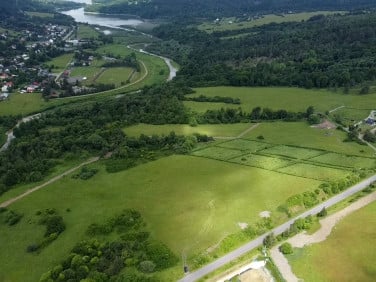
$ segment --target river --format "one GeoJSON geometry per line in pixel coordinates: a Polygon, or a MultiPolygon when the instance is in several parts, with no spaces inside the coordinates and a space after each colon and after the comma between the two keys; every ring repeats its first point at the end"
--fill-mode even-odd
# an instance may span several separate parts
{"type": "MultiPolygon", "coordinates": [[[[140,19],[121,18],[118,14],[117,16],[89,13],[85,13],[84,8],[80,8],[62,12],[62,13],[70,16],[74,18],[76,22],[85,23],[109,28],[127,30],[131,30],[123,26],[137,27],[145,22],[140,19]]],[[[134,49],[135,50],[149,55],[158,57],[164,60],[169,69],[169,75],[167,81],[171,80],[175,77],[178,70],[172,65],[171,59],[148,52],[141,49],[138,50],[134,49]]],[[[73,2],[91,4],[91,0],[73,0],[73,2]]],[[[140,33],[151,37],[151,35],[140,32],[140,33]]],[[[132,47],[128,46],[128,48],[133,49],[132,47]]]]}

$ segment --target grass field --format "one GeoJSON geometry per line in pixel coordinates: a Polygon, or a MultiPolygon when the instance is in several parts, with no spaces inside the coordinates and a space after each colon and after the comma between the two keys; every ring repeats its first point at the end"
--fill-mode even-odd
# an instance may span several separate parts
{"type": "Polygon", "coordinates": [[[97,39],[99,35],[99,33],[94,27],[87,25],[81,24],[78,26],[77,33],[77,38],[80,39],[97,39]]]}
{"type": "Polygon", "coordinates": [[[125,44],[111,44],[113,45],[108,45],[100,47],[97,51],[100,53],[107,55],[118,55],[124,57],[134,52],[136,53],[137,59],[145,63],[148,70],[148,76],[143,81],[136,85],[137,89],[145,85],[149,85],[166,81],[169,71],[167,66],[163,60],[157,57],[152,56],[137,52],[127,48],[125,44]]]}
{"type": "Polygon", "coordinates": [[[269,154],[288,157],[291,158],[303,160],[301,159],[307,159],[323,154],[323,152],[321,151],[310,149],[295,147],[288,146],[282,145],[278,145],[280,146],[276,146],[260,151],[264,154],[269,154]]]}
{"type": "Polygon", "coordinates": [[[12,205],[13,209],[25,215],[19,224],[11,228],[3,226],[0,230],[0,243],[2,247],[0,254],[0,281],[38,281],[41,274],[55,265],[65,256],[76,242],[85,238],[85,227],[94,222],[99,222],[125,208],[135,208],[141,212],[155,238],[164,242],[179,256],[183,250],[189,255],[202,251],[218,242],[225,234],[241,230],[236,223],[241,222],[253,223],[259,220],[258,214],[264,210],[275,210],[278,205],[292,195],[310,189],[316,188],[321,182],[224,162],[188,156],[172,156],[125,171],[113,174],[106,173],[102,165],[98,163],[99,173],[91,179],[86,181],[66,177],[12,205]],[[38,210],[55,207],[63,217],[67,228],[60,237],[36,256],[25,253],[26,246],[42,236],[43,228],[35,224],[35,214],[38,210]],[[32,268],[18,267],[21,265],[33,265],[32,268]],[[69,208],[70,212],[65,211],[69,208]]]}
{"type": "Polygon", "coordinates": [[[307,12],[291,14],[286,14],[276,15],[274,14],[266,15],[258,19],[244,21],[240,21],[235,18],[225,18],[221,19],[218,23],[210,22],[206,22],[198,26],[199,29],[211,33],[216,31],[235,30],[239,30],[272,23],[297,22],[307,20],[313,16],[321,14],[326,15],[334,14],[339,12],[320,11],[315,12],[307,12]]]}
{"type": "Polygon", "coordinates": [[[269,143],[290,145],[313,148],[337,152],[343,154],[364,156],[367,157],[374,157],[374,151],[367,146],[363,146],[353,142],[342,142],[346,137],[346,133],[338,130],[328,130],[309,127],[306,122],[273,122],[271,123],[262,123],[256,128],[243,137],[252,140],[258,140],[257,137],[261,135],[265,138],[264,141],[269,143]]]}
{"type": "Polygon", "coordinates": [[[51,66],[53,66],[52,72],[59,73],[66,69],[67,66],[72,59],[73,58],[73,54],[71,53],[67,54],[64,54],[55,58],[52,60],[46,63],[46,65],[51,66]]]}
{"type": "MultiPolygon", "coordinates": [[[[276,87],[268,87],[264,88],[258,87],[211,87],[207,88],[196,88],[196,93],[188,96],[193,97],[202,95],[211,97],[217,96],[239,98],[241,101],[241,105],[236,105],[220,103],[202,103],[189,101],[184,103],[186,106],[198,112],[204,112],[208,109],[233,108],[241,107],[245,111],[250,112],[253,108],[258,106],[263,107],[268,107],[275,110],[282,109],[298,112],[298,111],[305,112],[308,106],[313,106],[316,110],[324,113],[340,106],[347,106],[358,111],[352,110],[356,113],[355,118],[359,118],[359,110],[363,110],[361,114],[368,113],[361,118],[367,117],[376,99],[376,93],[365,95],[359,95],[351,94],[345,95],[341,93],[324,90],[311,90],[298,88],[276,87]]],[[[351,110],[347,115],[348,118],[351,117],[351,110]]]]}
{"type": "Polygon", "coordinates": [[[98,74],[102,68],[90,66],[85,66],[87,67],[74,67],[72,71],[71,72],[70,76],[74,77],[77,76],[82,76],[87,78],[88,79],[84,82],[89,84],[93,83],[93,80],[96,74],[98,74]]]}
{"type": "Polygon", "coordinates": [[[333,181],[343,179],[350,174],[350,172],[334,168],[324,167],[321,166],[302,163],[298,163],[300,164],[295,164],[278,169],[277,171],[288,174],[303,177],[325,181],[333,181]]]}
{"type": "Polygon", "coordinates": [[[27,11],[28,12],[24,12],[28,15],[33,17],[48,18],[53,18],[54,16],[54,14],[50,13],[39,12],[35,12],[27,11]]]}
{"type": "Polygon", "coordinates": [[[208,125],[200,125],[193,127],[189,125],[156,125],[140,124],[124,128],[123,130],[126,135],[139,137],[142,134],[149,136],[154,135],[167,135],[173,131],[179,135],[192,135],[196,133],[203,134],[214,137],[215,136],[231,137],[236,136],[250,127],[250,123],[242,123],[240,124],[230,124],[208,125]]]}
{"type": "MultiPolygon", "coordinates": [[[[115,84],[115,87],[120,87],[122,83],[122,81],[124,85],[130,77],[134,70],[132,68],[120,67],[116,67],[112,68],[108,68],[96,79],[96,83],[106,83],[115,84]]],[[[133,82],[137,76],[136,76],[132,78],[133,82]]]]}
{"type": "Polygon", "coordinates": [[[376,257],[375,233],[376,217],[376,201],[348,216],[340,221],[329,236],[324,242],[306,247],[302,249],[294,249],[294,254],[288,256],[289,261],[295,274],[300,278],[308,282],[351,281],[375,281],[376,267],[375,263],[376,257]]]}
{"type": "Polygon", "coordinates": [[[311,161],[320,162],[325,163],[323,164],[338,165],[352,167],[356,166],[358,168],[372,168],[376,167],[376,159],[374,158],[362,158],[354,156],[350,156],[341,154],[331,153],[327,153],[329,154],[324,154],[314,158],[310,159],[311,161]]]}
{"type": "Polygon", "coordinates": [[[36,93],[28,94],[12,93],[7,100],[0,102],[0,115],[14,115],[21,114],[23,115],[31,113],[36,112],[48,105],[48,102],[43,101],[41,94],[36,93]]]}

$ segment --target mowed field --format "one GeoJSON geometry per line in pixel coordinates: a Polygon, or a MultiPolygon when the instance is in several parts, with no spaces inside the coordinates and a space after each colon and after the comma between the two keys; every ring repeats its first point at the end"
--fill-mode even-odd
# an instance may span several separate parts
{"type": "Polygon", "coordinates": [[[318,15],[327,15],[334,14],[340,12],[320,11],[315,12],[306,12],[302,13],[286,14],[276,15],[274,14],[266,15],[260,18],[244,21],[240,21],[235,18],[225,18],[221,19],[218,23],[210,22],[206,22],[198,26],[199,29],[210,33],[217,31],[235,30],[239,30],[263,25],[273,23],[293,22],[297,22],[307,20],[313,16],[318,15]]]}
{"type": "MultiPolygon", "coordinates": [[[[343,106],[351,108],[355,117],[359,118],[358,110],[362,110],[362,114],[368,112],[373,109],[376,98],[376,93],[365,95],[359,95],[351,94],[345,95],[338,92],[332,92],[325,90],[312,90],[299,88],[277,87],[209,87],[207,88],[197,88],[195,94],[188,95],[188,97],[196,97],[202,95],[209,97],[215,97],[213,96],[239,98],[242,104],[238,105],[219,103],[197,102],[188,101],[184,102],[187,107],[199,112],[204,112],[208,109],[233,108],[238,109],[240,106],[244,111],[249,112],[254,108],[258,106],[263,107],[268,107],[274,110],[284,109],[297,112],[299,111],[304,112],[309,106],[313,106],[318,111],[324,113],[338,107],[343,106]]],[[[351,110],[346,117],[351,118],[351,110]]]]}
{"type": "Polygon", "coordinates": [[[131,136],[137,137],[143,134],[147,136],[158,135],[167,135],[173,131],[178,135],[183,135],[204,134],[208,136],[217,137],[230,137],[237,136],[241,133],[247,129],[252,126],[252,124],[246,123],[241,123],[239,124],[213,124],[198,125],[193,127],[189,125],[185,124],[179,125],[156,125],[140,124],[124,128],[123,130],[126,135],[131,136]]]}
{"type": "Polygon", "coordinates": [[[47,66],[52,67],[52,72],[57,73],[59,73],[65,70],[67,66],[71,61],[73,58],[74,53],[70,53],[68,54],[64,54],[55,58],[50,61],[46,63],[47,66]]]}
{"type": "Polygon", "coordinates": [[[240,230],[238,222],[254,223],[259,220],[259,212],[266,210],[275,210],[279,204],[294,194],[319,187],[320,181],[291,176],[256,168],[191,156],[171,156],[122,172],[111,174],[106,173],[102,164],[96,164],[101,171],[91,179],[86,181],[73,179],[69,176],[13,204],[11,208],[25,215],[19,224],[13,227],[1,226],[0,231],[0,243],[2,247],[0,254],[0,281],[38,281],[41,274],[59,262],[79,240],[86,239],[85,230],[90,223],[101,221],[126,208],[135,208],[141,212],[155,238],[165,243],[179,256],[183,250],[189,255],[202,252],[219,241],[223,236],[240,230]],[[42,236],[44,228],[36,223],[35,212],[47,208],[55,208],[63,217],[67,227],[59,238],[37,255],[26,254],[26,247],[42,236]],[[33,265],[33,268],[21,267],[24,265],[33,265]]]}
{"type": "Polygon", "coordinates": [[[336,226],[327,239],[323,242],[299,249],[294,249],[294,254],[287,256],[294,272],[298,277],[303,279],[308,282],[327,282],[360,281],[364,282],[369,281],[375,281],[376,273],[376,246],[375,242],[376,210],[376,201],[367,206],[342,219],[336,226]]]}

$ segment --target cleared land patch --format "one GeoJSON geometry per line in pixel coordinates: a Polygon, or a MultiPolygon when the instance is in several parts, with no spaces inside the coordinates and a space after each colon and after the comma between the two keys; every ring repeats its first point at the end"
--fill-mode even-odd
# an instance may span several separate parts
{"type": "Polygon", "coordinates": [[[64,54],[55,58],[45,64],[52,68],[52,71],[56,73],[59,73],[66,69],[66,68],[68,64],[73,58],[73,53],[68,53],[70,54],[64,54]]]}
{"type": "Polygon", "coordinates": [[[0,280],[9,281],[39,281],[40,275],[60,262],[77,242],[85,238],[85,228],[92,223],[100,221],[127,208],[139,209],[155,239],[165,242],[179,256],[184,249],[190,255],[203,251],[217,242],[226,234],[239,231],[238,222],[254,223],[259,220],[259,212],[275,208],[292,195],[318,187],[321,182],[282,174],[255,168],[201,158],[186,156],[172,156],[128,170],[112,174],[106,173],[103,166],[99,163],[95,166],[100,170],[93,178],[85,181],[66,177],[13,204],[11,208],[25,216],[15,228],[0,228],[0,242],[2,249],[0,256],[0,280]],[[26,255],[25,247],[43,235],[43,228],[30,224],[29,220],[37,211],[54,207],[63,217],[67,227],[62,235],[37,255],[26,255]],[[21,265],[33,265],[32,269],[17,267],[21,265]],[[200,231],[205,228],[205,233],[200,236],[200,231]]]}
{"type": "Polygon", "coordinates": [[[234,162],[252,166],[261,168],[269,170],[273,170],[292,164],[292,161],[276,157],[270,157],[259,155],[253,154],[249,154],[249,155],[238,157],[230,160],[234,162]]]}
{"type": "Polygon", "coordinates": [[[235,18],[224,18],[216,23],[212,22],[213,23],[206,22],[198,26],[199,29],[205,31],[209,33],[217,31],[234,30],[239,30],[272,23],[295,22],[306,20],[313,16],[322,14],[323,15],[328,15],[337,13],[339,12],[321,11],[315,12],[307,12],[291,14],[282,14],[278,15],[274,14],[266,15],[256,19],[252,19],[241,21],[239,21],[235,18]]]}
{"type": "Polygon", "coordinates": [[[243,139],[237,139],[226,142],[224,142],[218,145],[220,147],[234,149],[242,150],[246,150],[252,152],[254,152],[262,150],[270,147],[274,145],[269,144],[261,142],[257,142],[243,139]]]}
{"type": "Polygon", "coordinates": [[[376,209],[376,201],[357,211],[341,220],[332,231],[328,238],[323,242],[304,247],[303,249],[294,249],[294,254],[287,256],[294,272],[297,276],[302,278],[306,281],[374,281],[376,270],[375,259],[376,261],[376,245],[372,243],[375,239],[376,209]]]}
{"type": "Polygon", "coordinates": [[[286,157],[303,160],[304,159],[308,159],[322,154],[325,152],[312,149],[295,147],[282,145],[278,145],[280,146],[275,146],[261,151],[261,153],[266,154],[276,155],[286,157]]]}
{"type": "Polygon", "coordinates": [[[311,148],[330,151],[348,155],[352,155],[365,156],[369,157],[374,155],[374,153],[369,147],[360,145],[354,142],[343,142],[347,136],[345,132],[338,130],[328,130],[309,127],[306,122],[272,122],[270,123],[262,123],[256,128],[243,137],[252,140],[258,140],[257,137],[261,135],[265,138],[265,142],[274,143],[311,148]]]}
{"type": "MultiPolygon", "coordinates": [[[[196,93],[186,97],[197,97],[201,95],[209,97],[216,97],[214,96],[237,98],[241,101],[241,105],[219,103],[199,102],[186,101],[185,105],[194,110],[200,112],[204,112],[208,109],[233,108],[237,109],[239,106],[245,111],[250,112],[253,108],[258,106],[270,108],[274,110],[283,109],[298,112],[298,111],[305,112],[309,106],[313,106],[318,111],[323,113],[340,106],[346,106],[350,108],[358,109],[355,113],[354,118],[359,118],[358,110],[368,110],[376,99],[376,94],[361,95],[351,94],[345,95],[338,92],[332,92],[325,90],[317,90],[296,88],[282,87],[209,87],[205,88],[196,88],[196,93]]],[[[347,118],[351,118],[351,113],[350,111],[347,118]]],[[[347,108],[339,110],[344,112],[347,108]]]]}
{"type": "Polygon", "coordinates": [[[173,131],[179,135],[191,135],[196,133],[214,137],[217,136],[229,137],[233,137],[238,135],[249,127],[251,125],[248,123],[242,123],[240,124],[224,124],[202,125],[198,125],[193,127],[189,125],[158,125],[140,124],[124,128],[123,130],[126,135],[133,136],[140,136],[142,133],[148,136],[157,135],[167,135],[173,131]]]}
{"type": "Polygon", "coordinates": [[[106,83],[115,84],[115,87],[120,87],[123,82],[124,86],[130,78],[130,76],[134,70],[131,68],[119,67],[115,67],[113,68],[109,68],[104,71],[96,80],[96,83],[106,83]]]}
{"type": "Polygon", "coordinates": [[[283,173],[304,177],[312,179],[315,179],[323,181],[329,181],[338,180],[343,178],[350,173],[343,170],[315,165],[303,163],[299,163],[279,169],[277,170],[283,173]]]}
{"type": "Polygon", "coordinates": [[[217,147],[212,146],[202,150],[198,150],[193,152],[192,155],[197,156],[215,159],[222,160],[228,160],[239,156],[245,153],[241,152],[243,151],[232,149],[217,147]]]}
{"type": "Polygon", "coordinates": [[[376,159],[370,158],[365,158],[354,156],[340,154],[332,153],[327,153],[310,159],[310,161],[320,162],[321,163],[333,165],[344,166],[356,168],[375,168],[376,166],[376,159]]]}

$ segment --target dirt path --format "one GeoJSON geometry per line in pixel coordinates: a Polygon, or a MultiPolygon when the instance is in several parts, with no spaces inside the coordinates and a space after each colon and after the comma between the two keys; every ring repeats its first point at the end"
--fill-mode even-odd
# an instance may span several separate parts
{"type": "Polygon", "coordinates": [[[98,78],[106,71],[106,68],[104,67],[103,66],[97,74],[96,73],[92,80],[93,83],[95,83],[98,78]]]}
{"type": "Polygon", "coordinates": [[[250,127],[244,131],[239,134],[239,135],[235,137],[233,136],[219,136],[213,137],[214,139],[221,140],[227,140],[238,139],[243,137],[250,132],[256,128],[260,125],[260,123],[256,123],[258,124],[255,124],[250,127]]]}
{"type": "Polygon", "coordinates": [[[95,157],[86,161],[75,167],[70,169],[63,173],[59,175],[54,177],[46,182],[33,188],[28,190],[22,194],[6,201],[0,204],[1,209],[2,208],[7,207],[13,203],[40,189],[54,182],[71,173],[85,165],[95,162],[99,160],[99,157],[95,157]]]}
{"type": "Polygon", "coordinates": [[[246,134],[250,132],[256,128],[261,124],[259,123],[257,123],[255,124],[240,134],[235,138],[241,138],[246,135],[246,134]]]}
{"type": "Polygon", "coordinates": [[[329,111],[329,113],[335,112],[336,111],[340,109],[346,107],[344,106],[340,106],[336,108],[329,111]]]}
{"type": "MultiPolygon", "coordinates": [[[[292,246],[298,248],[302,248],[307,245],[318,243],[324,241],[330,234],[333,228],[341,219],[355,211],[371,203],[376,200],[376,192],[372,192],[374,193],[360,199],[343,209],[321,220],[320,221],[321,227],[318,231],[311,235],[303,233],[298,234],[291,238],[287,240],[292,246]]],[[[271,249],[271,256],[275,264],[286,281],[290,282],[295,282],[299,281],[299,280],[292,271],[288,261],[282,253],[278,251],[279,245],[271,249]]]]}

